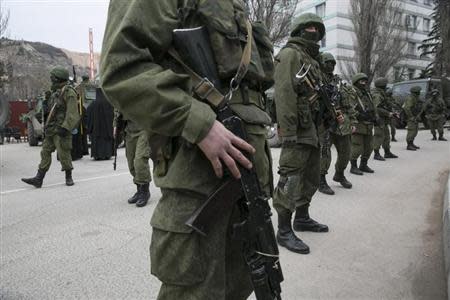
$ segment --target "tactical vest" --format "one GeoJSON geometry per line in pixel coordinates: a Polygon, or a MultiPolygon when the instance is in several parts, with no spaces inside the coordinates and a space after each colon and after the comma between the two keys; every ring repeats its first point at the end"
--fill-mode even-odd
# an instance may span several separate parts
{"type": "Polygon", "coordinates": [[[48,106],[50,110],[55,107],[51,116],[49,116],[50,118],[48,121],[46,130],[59,127],[64,122],[66,115],[67,108],[67,104],[64,97],[68,90],[69,89],[73,90],[74,93],[77,93],[73,87],[68,84],[61,89],[56,90],[51,96],[49,100],[49,106],[48,106]]]}
{"type": "MultiPolygon", "coordinates": [[[[224,86],[229,86],[229,81],[236,73],[238,69],[247,39],[247,34],[245,10],[243,2],[239,0],[220,1],[200,0],[180,0],[179,16],[180,22],[180,28],[192,28],[200,26],[206,26],[209,34],[210,43],[214,56],[219,76],[224,82],[224,86]]],[[[264,90],[269,87],[273,82],[274,65],[273,64],[273,47],[266,31],[259,23],[252,24],[253,30],[253,34],[251,60],[245,80],[249,81],[252,89],[261,89],[260,85],[262,84],[264,90]]]]}

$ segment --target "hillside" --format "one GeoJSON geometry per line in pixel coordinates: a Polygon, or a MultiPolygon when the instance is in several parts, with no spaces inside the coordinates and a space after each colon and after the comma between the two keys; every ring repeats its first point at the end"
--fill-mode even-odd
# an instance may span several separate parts
{"type": "MultiPolygon", "coordinates": [[[[37,42],[20,41],[7,39],[0,39],[0,76],[4,84],[3,89],[3,95],[11,100],[16,99],[20,99],[33,98],[50,87],[49,73],[52,68],[56,66],[62,66],[68,69],[72,74],[72,65],[74,65],[79,79],[81,75],[88,73],[89,59],[89,54],[74,52],[58,48],[48,44],[37,42]]],[[[99,54],[96,54],[96,63],[98,63],[99,54]]]]}

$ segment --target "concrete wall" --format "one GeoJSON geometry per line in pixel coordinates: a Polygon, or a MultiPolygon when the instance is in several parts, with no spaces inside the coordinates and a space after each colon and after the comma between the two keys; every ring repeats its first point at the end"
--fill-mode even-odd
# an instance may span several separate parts
{"type": "Polygon", "coordinates": [[[448,299],[450,300],[450,191],[450,176],[448,182],[444,196],[443,222],[443,241],[444,249],[445,269],[447,277],[447,285],[448,299]]]}

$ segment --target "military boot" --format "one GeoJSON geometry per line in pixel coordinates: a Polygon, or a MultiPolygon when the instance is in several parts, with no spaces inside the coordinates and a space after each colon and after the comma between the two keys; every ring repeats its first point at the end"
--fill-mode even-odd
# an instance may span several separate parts
{"type": "Polygon", "coordinates": [[[387,149],[386,151],[385,149],[385,153],[384,158],[398,158],[398,156],[394,154],[389,150],[391,149],[387,149]]]}
{"type": "Polygon", "coordinates": [[[379,151],[380,150],[374,150],[374,159],[377,160],[381,161],[385,161],[385,158],[382,157],[379,151]]]}
{"type": "Polygon", "coordinates": [[[411,144],[415,149],[416,147],[416,150],[421,148],[413,143],[415,142],[411,142],[411,144]]]}
{"type": "Polygon", "coordinates": [[[72,178],[72,170],[66,170],[65,173],[65,177],[66,185],[69,186],[73,186],[74,184],[74,182],[72,178]]]}
{"type": "Polygon", "coordinates": [[[361,158],[361,160],[359,168],[362,171],[368,173],[374,173],[374,170],[369,167],[368,166],[368,160],[365,158],[361,158]]]}
{"type": "Polygon", "coordinates": [[[437,140],[436,134],[432,134],[433,138],[432,136],[432,140],[437,140]]]}
{"type": "Polygon", "coordinates": [[[357,175],[363,175],[363,172],[362,171],[358,169],[357,165],[357,161],[355,160],[351,160],[351,166],[350,173],[357,175]]]}
{"type": "Polygon", "coordinates": [[[392,136],[391,139],[392,142],[397,142],[396,138],[394,137],[396,136],[392,136]]]}
{"type": "Polygon", "coordinates": [[[135,204],[137,202],[139,191],[139,186],[140,185],[136,184],[136,193],[131,197],[127,200],[129,204],[135,204]]]}
{"type": "Polygon", "coordinates": [[[443,134],[439,134],[439,141],[447,141],[447,139],[443,137],[443,134]]]}
{"type": "Polygon", "coordinates": [[[297,208],[294,220],[294,226],[293,226],[295,231],[300,231],[323,232],[328,232],[329,230],[328,226],[323,224],[321,224],[309,217],[309,205],[304,205],[302,206],[297,208]]]}
{"type": "Polygon", "coordinates": [[[291,220],[292,215],[291,211],[286,213],[278,214],[278,229],[276,238],[279,245],[284,247],[293,252],[304,254],[308,254],[310,251],[309,247],[299,238],[295,234],[292,229],[291,220]]]}
{"type": "Polygon", "coordinates": [[[333,178],[333,180],[340,183],[343,187],[347,189],[351,189],[352,187],[352,183],[348,181],[344,175],[344,172],[342,171],[338,172],[337,170],[333,178]]]}
{"type": "Polygon", "coordinates": [[[41,188],[42,186],[43,180],[45,176],[46,173],[47,172],[41,169],[38,169],[36,176],[31,178],[22,178],[21,180],[26,183],[34,186],[37,188],[41,188]]]}
{"type": "Polygon", "coordinates": [[[142,184],[138,185],[138,195],[137,199],[136,204],[137,207],[141,207],[145,206],[150,198],[149,183],[145,183],[147,184],[142,184]]]}
{"type": "Polygon", "coordinates": [[[320,175],[319,189],[318,187],[319,192],[330,195],[334,195],[335,193],[327,183],[325,175],[320,175]]]}
{"type": "Polygon", "coordinates": [[[405,149],[412,151],[416,151],[416,149],[412,144],[412,142],[407,142],[407,148],[405,149]]]}

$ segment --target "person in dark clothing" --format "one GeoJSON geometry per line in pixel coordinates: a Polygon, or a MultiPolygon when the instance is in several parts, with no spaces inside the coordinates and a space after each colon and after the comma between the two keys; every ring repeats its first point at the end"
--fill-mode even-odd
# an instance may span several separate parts
{"type": "Polygon", "coordinates": [[[88,134],[90,135],[91,147],[91,157],[97,160],[109,160],[113,154],[113,125],[114,111],[112,106],[106,100],[100,88],[98,88],[96,94],[96,100],[87,108],[87,114],[88,134]]]}

